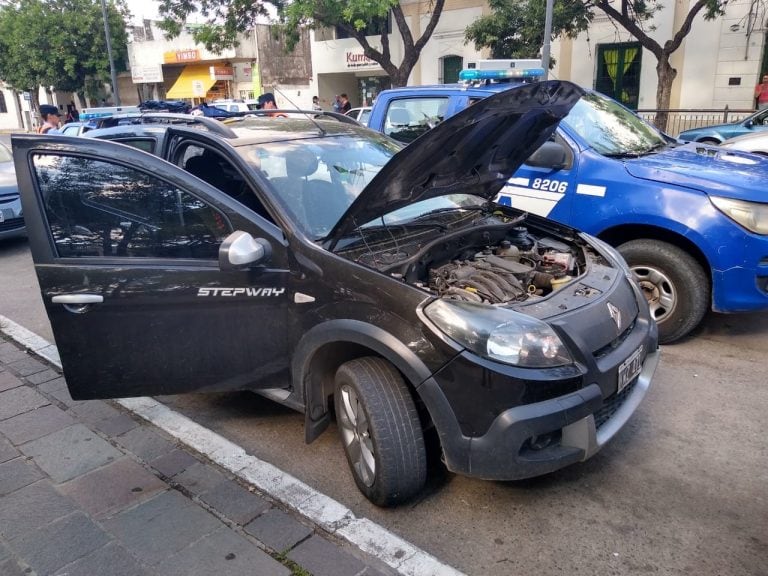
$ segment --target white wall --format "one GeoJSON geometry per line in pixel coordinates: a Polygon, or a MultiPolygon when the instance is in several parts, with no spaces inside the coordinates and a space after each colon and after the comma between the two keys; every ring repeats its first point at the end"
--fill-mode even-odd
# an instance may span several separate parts
{"type": "MultiPolygon", "coordinates": [[[[482,15],[482,11],[480,7],[445,11],[444,10],[432,36],[422,51],[420,61],[420,78],[415,78],[413,73],[410,79],[414,84],[436,84],[440,81],[441,73],[442,57],[451,55],[462,56],[465,64],[470,61],[474,61],[483,57],[480,51],[475,50],[473,43],[464,44],[464,31],[467,26],[482,15]]],[[[425,29],[429,21],[430,15],[425,13],[421,18],[421,31],[425,29]]]]}

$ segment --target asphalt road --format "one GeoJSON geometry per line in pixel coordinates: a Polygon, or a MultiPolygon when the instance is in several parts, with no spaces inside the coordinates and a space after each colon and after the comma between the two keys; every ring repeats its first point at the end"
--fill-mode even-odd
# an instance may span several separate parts
{"type": "MultiPolygon", "coordinates": [[[[250,393],[162,397],[168,405],[243,446],[248,452],[274,464],[447,562],[471,575],[505,576],[512,574],[639,574],[737,576],[768,575],[768,444],[765,431],[768,418],[768,379],[765,375],[768,352],[768,313],[728,316],[710,313],[700,330],[682,343],[663,347],[661,364],[647,399],[616,440],[590,461],[539,479],[505,483],[480,481],[448,474],[433,462],[429,484],[420,500],[396,510],[381,510],[369,504],[355,488],[334,428],[308,447],[303,443],[303,416],[250,393]]],[[[53,341],[39,294],[27,243],[23,241],[0,242],[0,313],[53,341]]]]}

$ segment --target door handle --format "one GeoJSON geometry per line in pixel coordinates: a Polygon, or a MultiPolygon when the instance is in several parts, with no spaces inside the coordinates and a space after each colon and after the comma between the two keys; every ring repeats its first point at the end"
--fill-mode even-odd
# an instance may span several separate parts
{"type": "Polygon", "coordinates": [[[52,297],[52,303],[68,305],[83,305],[99,303],[103,303],[103,296],[94,294],[69,294],[65,295],[57,295],[52,297]]]}

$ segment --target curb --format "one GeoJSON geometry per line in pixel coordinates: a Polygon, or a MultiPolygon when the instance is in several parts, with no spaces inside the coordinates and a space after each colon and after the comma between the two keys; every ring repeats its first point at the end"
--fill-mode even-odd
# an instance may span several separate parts
{"type": "MultiPolygon", "coordinates": [[[[317,491],[291,475],[254,456],[247,454],[243,448],[149,397],[113,400],[128,410],[161,429],[181,443],[202,454],[231,473],[302,516],[321,529],[340,538],[386,564],[403,576],[465,576],[463,573],[441,562],[436,558],[369,519],[357,516],[343,504],[317,491]]],[[[56,346],[6,317],[0,314],[0,331],[17,343],[61,369],[61,362],[56,346]]]]}

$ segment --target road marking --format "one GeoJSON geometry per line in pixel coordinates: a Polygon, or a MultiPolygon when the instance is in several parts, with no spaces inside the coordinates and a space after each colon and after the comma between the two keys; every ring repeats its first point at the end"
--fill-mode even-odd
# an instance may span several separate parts
{"type": "MultiPolygon", "coordinates": [[[[353,512],[341,503],[315,490],[298,479],[269,463],[249,454],[240,446],[149,397],[119,399],[115,401],[252,485],[271,497],[299,513],[318,526],[356,546],[361,550],[387,564],[403,576],[465,576],[463,573],[441,562],[436,558],[369,519],[355,516],[353,512]]],[[[31,351],[41,356],[61,369],[61,362],[56,346],[4,316],[0,314],[0,331],[31,351]]]]}

